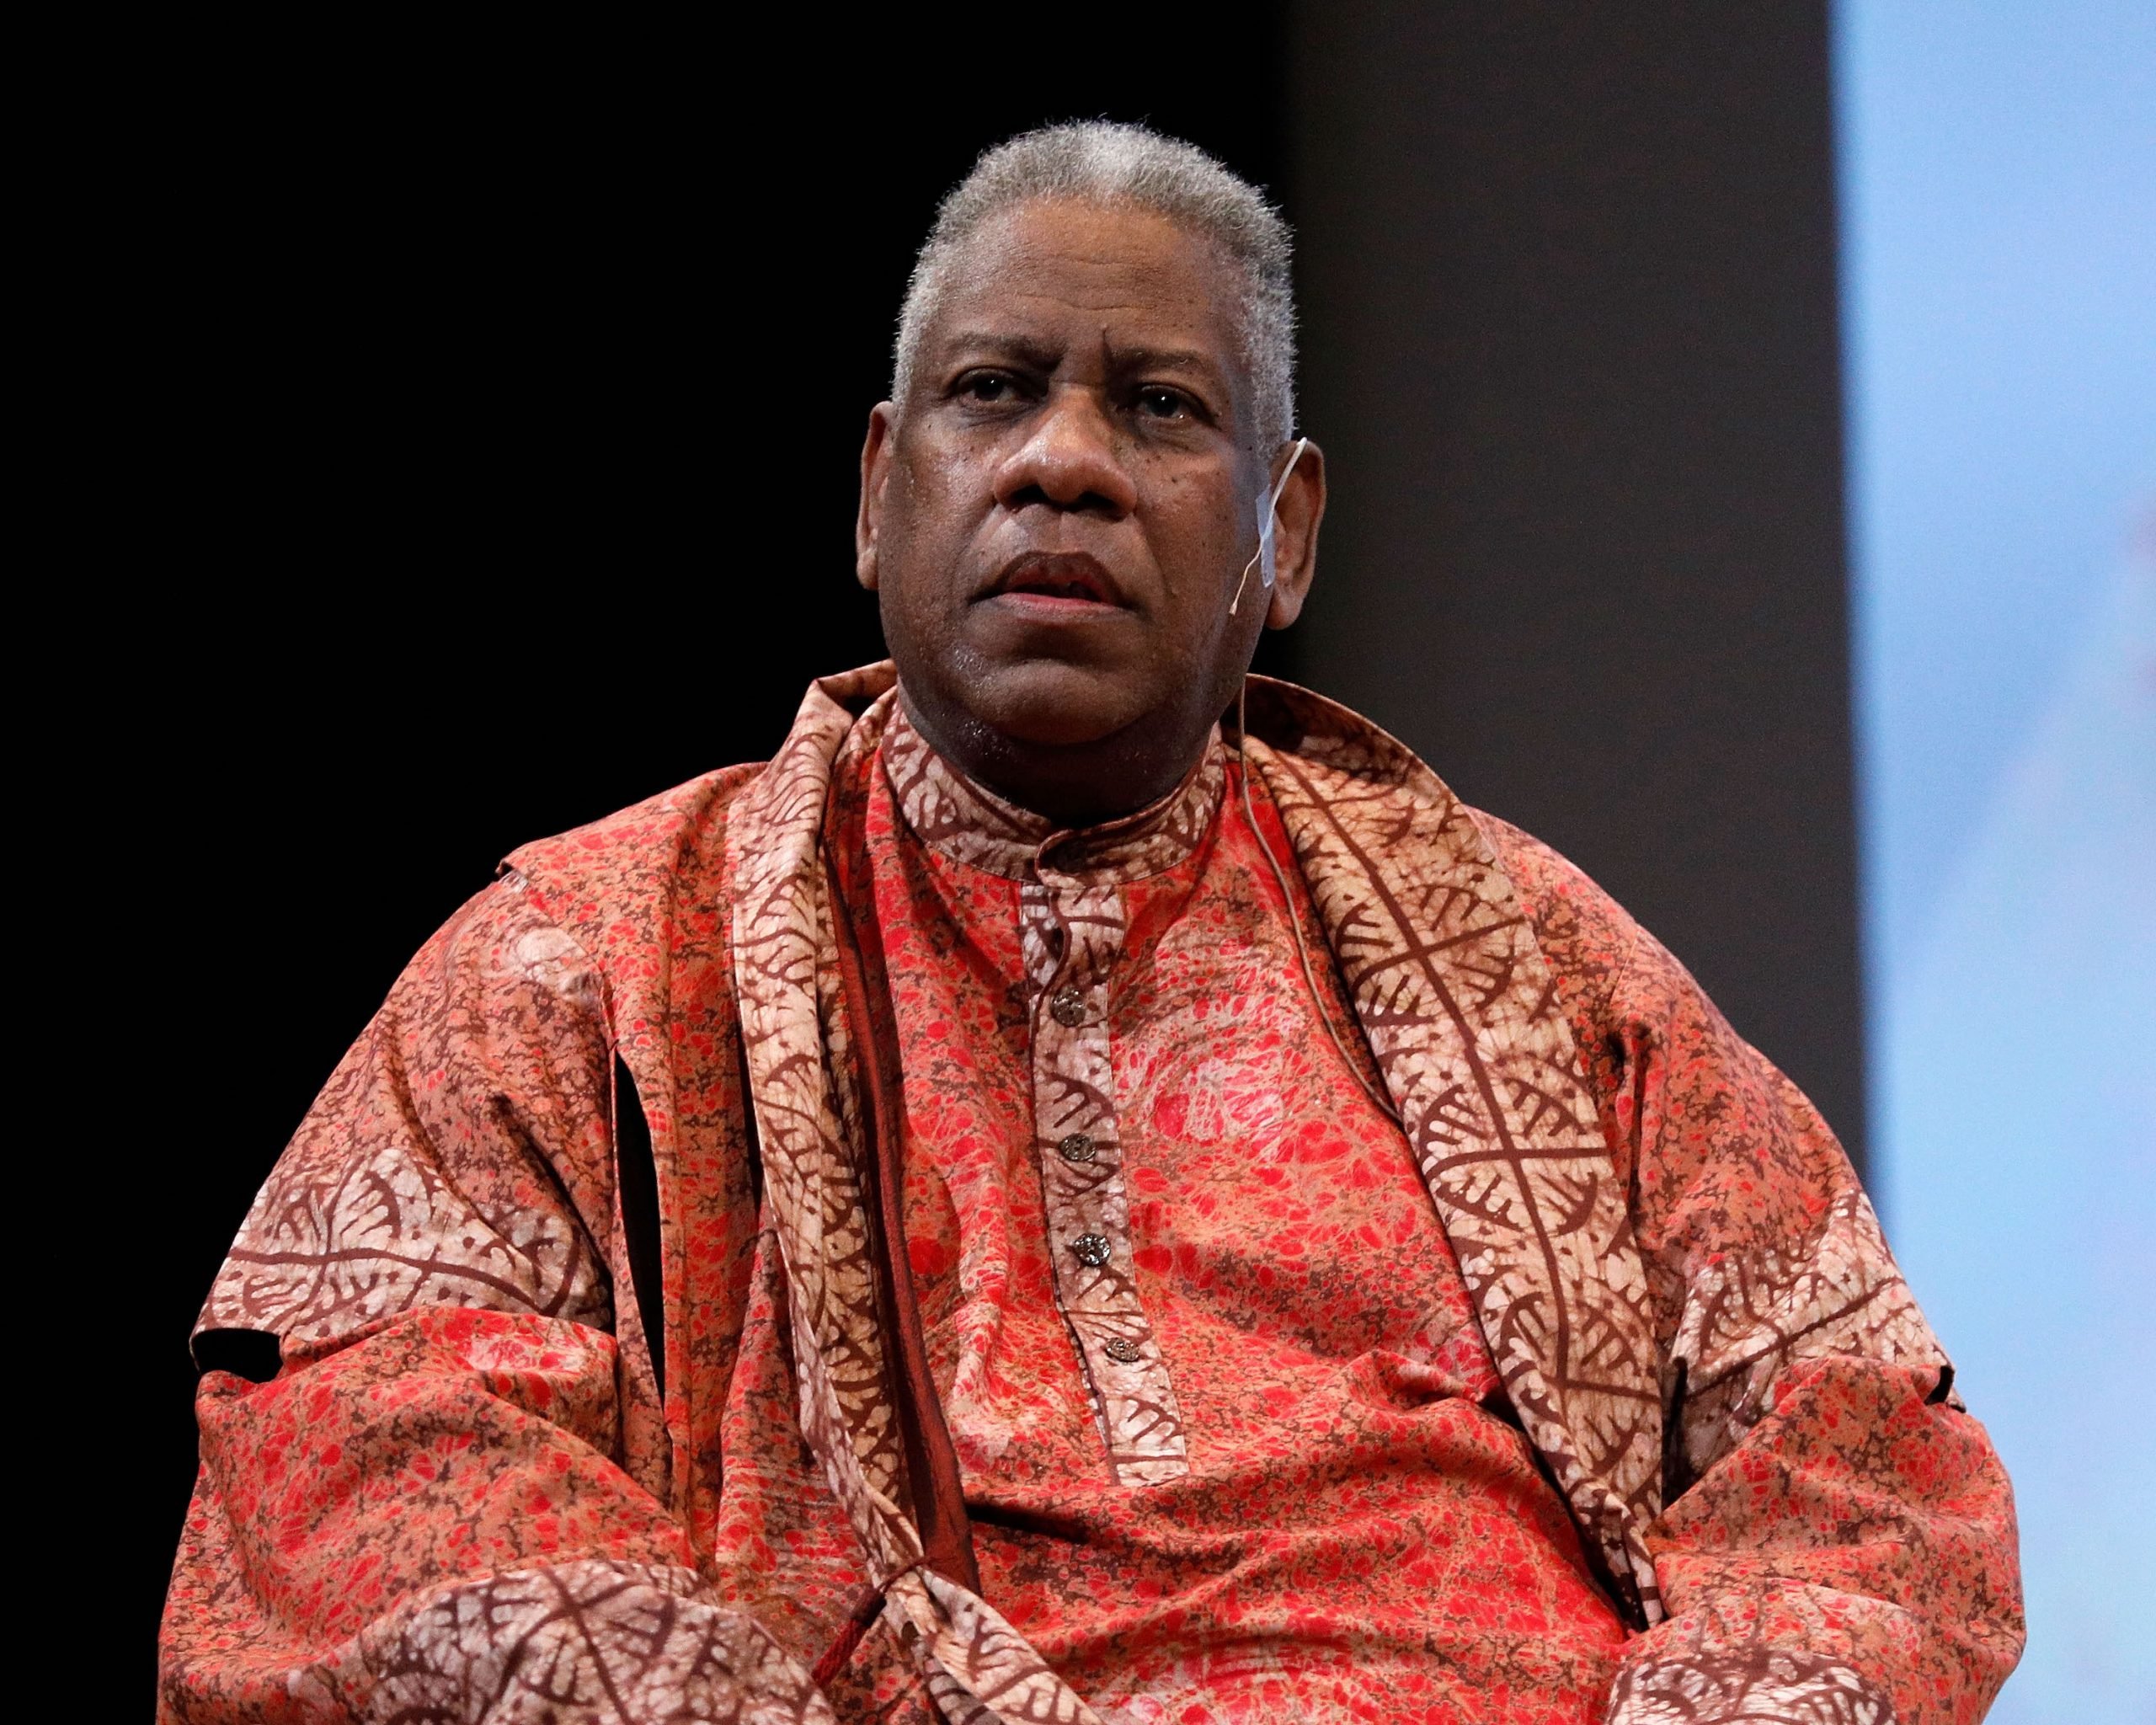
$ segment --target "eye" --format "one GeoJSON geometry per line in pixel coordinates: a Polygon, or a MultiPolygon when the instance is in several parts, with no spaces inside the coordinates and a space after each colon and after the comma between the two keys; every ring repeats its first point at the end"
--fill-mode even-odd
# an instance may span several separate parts
{"type": "Polygon", "coordinates": [[[1016,380],[1006,373],[989,371],[977,371],[966,373],[957,382],[953,393],[959,399],[974,405],[995,406],[1007,404],[1017,399],[1020,393],[1016,380]]]}
{"type": "Polygon", "coordinates": [[[1141,415],[1155,419],[1169,420],[1190,417],[1192,403],[1181,392],[1161,386],[1147,386],[1139,390],[1137,396],[1137,408],[1141,415]]]}

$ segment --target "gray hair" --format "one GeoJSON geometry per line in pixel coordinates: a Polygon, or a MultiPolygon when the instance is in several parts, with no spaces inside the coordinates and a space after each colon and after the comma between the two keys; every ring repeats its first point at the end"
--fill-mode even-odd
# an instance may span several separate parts
{"type": "Polygon", "coordinates": [[[1294,432],[1294,313],[1290,267],[1293,240],[1286,222],[1260,192],[1202,150],[1142,126],[1096,120],[1054,125],[1022,134],[987,151],[943,201],[915,262],[900,313],[894,352],[893,398],[903,406],[914,380],[921,340],[950,274],[968,243],[990,219],[1026,202],[1058,198],[1148,210],[1213,243],[1241,277],[1240,336],[1255,398],[1255,426],[1261,448],[1270,451],[1294,432]]]}

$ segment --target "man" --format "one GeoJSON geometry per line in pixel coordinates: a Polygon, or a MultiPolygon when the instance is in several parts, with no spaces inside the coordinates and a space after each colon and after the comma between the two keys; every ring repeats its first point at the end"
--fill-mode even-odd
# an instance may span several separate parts
{"type": "Polygon", "coordinates": [[[891,399],[873,410],[863,457],[858,574],[878,596],[893,661],[813,687],[782,750],[522,852],[420,953],[327,1088],[250,1213],[202,1316],[200,1362],[260,1367],[204,1376],[201,1477],[167,1607],[162,1706],[173,1719],[1974,1720],[2009,1669],[2021,1640],[2009,1493],[1833,1137],[1798,1092],[1732,1033],[1680,967],[1574,868],[1504,823],[1465,809],[1402,746],[1337,706],[1245,675],[1260,628],[1291,624],[1312,585],[1326,465],[1294,430],[1287,233],[1256,193],[1196,150],[1138,129],[1095,123],[1037,131],[992,151],[943,205],[905,301],[891,399]]]}

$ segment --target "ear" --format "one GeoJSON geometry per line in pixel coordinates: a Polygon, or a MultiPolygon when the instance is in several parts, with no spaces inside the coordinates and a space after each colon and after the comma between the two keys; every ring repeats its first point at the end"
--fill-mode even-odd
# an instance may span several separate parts
{"type": "Polygon", "coordinates": [[[861,486],[857,522],[857,578],[862,588],[873,592],[878,585],[878,540],[883,500],[890,474],[896,409],[893,402],[878,402],[871,414],[861,457],[861,486]]]}
{"type": "MultiPolygon", "coordinates": [[[[1315,442],[1310,442],[1294,465],[1276,506],[1275,581],[1266,617],[1266,626],[1277,630],[1289,628],[1298,618],[1315,577],[1319,529],[1326,501],[1326,464],[1323,451],[1315,442]]],[[[1273,462],[1274,482],[1293,446],[1283,446],[1273,462]]]]}

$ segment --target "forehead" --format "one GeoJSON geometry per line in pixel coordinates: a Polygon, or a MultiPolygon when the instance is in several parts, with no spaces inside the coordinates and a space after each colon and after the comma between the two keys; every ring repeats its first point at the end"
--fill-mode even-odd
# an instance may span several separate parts
{"type": "Polygon", "coordinates": [[[1064,347],[1081,344],[1097,346],[1104,336],[1111,348],[1178,349],[1204,355],[1228,376],[1242,380],[1238,272],[1211,241],[1151,211],[1059,199],[1024,203],[988,220],[947,265],[946,279],[923,334],[927,352],[974,336],[1006,334],[1064,347]]]}

